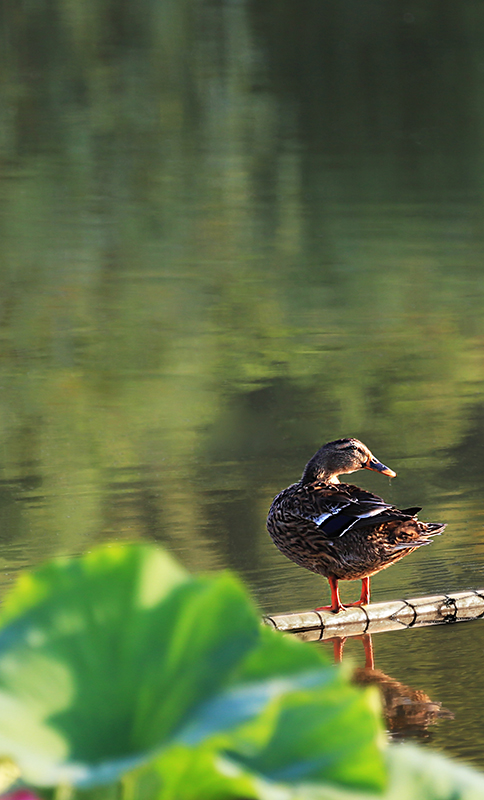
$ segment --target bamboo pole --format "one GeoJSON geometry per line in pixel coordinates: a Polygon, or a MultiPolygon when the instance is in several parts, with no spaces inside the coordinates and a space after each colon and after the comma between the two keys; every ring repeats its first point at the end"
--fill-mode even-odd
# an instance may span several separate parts
{"type": "Polygon", "coordinates": [[[326,611],[307,611],[266,616],[263,621],[279,630],[301,634],[303,639],[316,640],[344,636],[400,630],[437,624],[471,620],[484,617],[484,588],[432,596],[383,602],[361,606],[350,607],[336,614],[326,611]]]}

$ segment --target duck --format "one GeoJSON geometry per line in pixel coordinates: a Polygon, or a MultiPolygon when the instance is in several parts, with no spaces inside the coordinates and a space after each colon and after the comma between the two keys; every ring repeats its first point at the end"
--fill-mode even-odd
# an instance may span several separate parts
{"type": "Polygon", "coordinates": [[[316,611],[340,612],[347,607],[367,605],[370,601],[370,577],[422,546],[430,544],[435,536],[442,533],[446,524],[420,521],[416,516],[422,509],[417,506],[400,510],[376,495],[357,486],[340,482],[338,477],[363,469],[369,469],[392,478],[396,477],[396,473],[377,459],[365,444],[355,438],[341,438],[323,445],[306,464],[301,479],[278,494],[272,502],[267,519],[267,529],[276,547],[293,562],[328,579],[331,593],[331,606],[319,606],[316,611]],[[338,582],[343,581],[361,580],[361,597],[356,603],[341,604],[338,582]]]}

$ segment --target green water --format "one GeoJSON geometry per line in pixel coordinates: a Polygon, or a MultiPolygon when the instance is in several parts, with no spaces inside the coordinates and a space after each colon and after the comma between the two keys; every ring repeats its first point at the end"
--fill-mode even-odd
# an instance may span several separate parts
{"type": "MultiPolygon", "coordinates": [[[[315,607],[328,599],[326,582],[283,559],[265,533],[265,519],[272,495],[299,477],[305,462],[323,442],[346,435],[360,437],[399,477],[391,482],[375,474],[357,474],[357,482],[401,506],[423,505],[422,519],[448,522],[444,537],[372,579],[374,600],[484,587],[484,159],[484,8],[470,0],[454,3],[342,0],[280,0],[276,3],[129,0],[125,3],[44,1],[6,6],[2,11],[3,54],[0,123],[0,589],[9,585],[18,570],[56,554],[82,553],[101,540],[156,540],[164,543],[194,570],[235,569],[247,580],[263,611],[284,611],[315,607]]],[[[424,732],[431,743],[484,767],[483,622],[373,637],[377,668],[439,701],[455,715],[424,732]]],[[[360,593],[355,585],[343,587],[343,598],[360,593]]]]}

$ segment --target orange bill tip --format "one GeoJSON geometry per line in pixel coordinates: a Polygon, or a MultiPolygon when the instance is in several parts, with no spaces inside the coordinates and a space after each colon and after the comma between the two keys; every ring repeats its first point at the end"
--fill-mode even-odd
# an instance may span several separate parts
{"type": "Polygon", "coordinates": [[[396,477],[397,473],[383,464],[373,457],[366,463],[365,468],[379,472],[390,477],[396,477]]]}

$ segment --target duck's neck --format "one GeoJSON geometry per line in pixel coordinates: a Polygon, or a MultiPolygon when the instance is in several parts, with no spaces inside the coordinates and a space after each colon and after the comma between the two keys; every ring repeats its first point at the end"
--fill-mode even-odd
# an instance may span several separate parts
{"type": "Polygon", "coordinates": [[[301,484],[306,484],[313,483],[317,481],[327,484],[339,484],[340,482],[337,474],[335,474],[330,471],[326,471],[319,465],[311,461],[305,467],[301,480],[301,484]]]}

